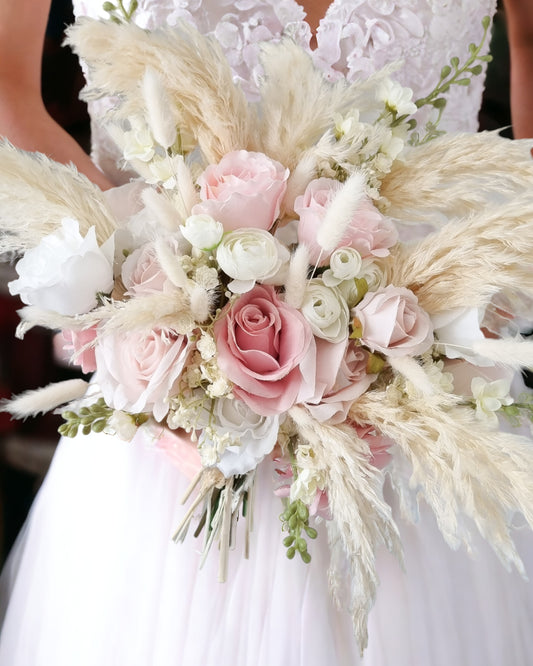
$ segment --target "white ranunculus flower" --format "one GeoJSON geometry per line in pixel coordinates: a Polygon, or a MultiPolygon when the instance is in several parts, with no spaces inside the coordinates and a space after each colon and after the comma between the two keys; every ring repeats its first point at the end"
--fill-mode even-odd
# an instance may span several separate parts
{"type": "Polygon", "coordinates": [[[355,278],[359,273],[362,267],[362,259],[360,253],[352,247],[341,247],[333,252],[330,258],[330,268],[325,271],[322,275],[322,280],[326,286],[336,286],[342,281],[355,278]]]}
{"type": "Polygon", "coordinates": [[[383,101],[387,106],[395,111],[398,116],[409,115],[414,114],[417,110],[416,104],[412,100],[413,92],[410,88],[402,86],[400,83],[389,78],[384,78],[380,84],[376,92],[376,96],[379,101],[383,101]]]}
{"type": "Polygon", "coordinates": [[[208,251],[216,247],[221,241],[224,231],[223,225],[207,214],[196,214],[188,217],[180,229],[183,236],[190,242],[192,246],[202,250],[208,251]]]}
{"type": "MultiPolygon", "coordinates": [[[[226,477],[238,474],[244,474],[254,469],[261,460],[272,451],[277,441],[279,425],[279,416],[259,416],[242,401],[235,399],[217,399],[214,404],[214,410],[215,424],[211,424],[213,429],[225,434],[229,432],[230,438],[238,444],[226,446],[218,462],[217,466],[226,477]]],[[[202,448],[209,447],[210,442],[203,431],[199,441],[202,448]]]]}
{"type": "Polygon", "coordinates": [[[26,304],[57,312],[63,315],[74,315],[88,312],[97,306],[97,293],[109,293],[113,288],[113,239],[108,240],[101,248],[96,241],[95,227],[90,228],[84,238],[80,235],[78,220],[64,218],[59,229],[41,239],[37,246],[27,251],[16,267],[19,278],[9,283],[10,294],[20,295],[21,300],[26,304]]]}
{"type": "Polygon", "coordinates": [[[216,251],[216,258],[221,270],[234,280],[227,286],[235,293],[243,293],[252,289],[256,281],[274,284],[279,284],[283,282],[282,271],[288,264],[290,257],[289,251],[266,230],[252,228],[246,228],[230,232],[223,238],[216,251]]]}
{"type": "Polygon", "coordinates": [[[377,291],[386,285],[386,280],[382,269],[371,259],[363,259],[361,271],[357,277],[366,279],[369,291],[377,291]]]}
{"type": "Polygon", "coordinates": [[[347,304],[338,288],[325,286],[320,278],[310,281],[306,289],[301,311],[310,325],[314,335],[333,343],[337,343],[347,338],[348,333],[349,311],[347,304]]]}

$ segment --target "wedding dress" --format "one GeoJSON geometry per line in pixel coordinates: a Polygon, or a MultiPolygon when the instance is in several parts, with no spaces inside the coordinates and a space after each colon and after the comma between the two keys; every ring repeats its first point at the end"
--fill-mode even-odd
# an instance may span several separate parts
{"type": "MultiPolygon", "coordinates": [[[[213,552],[199,570],[199,547],[191,536],[178,546],[170,538],[185,509],[179,504],[188,482],[159,449],[138,441],[135,446],[102,434],[62,441],[25,528],[3,574],[4,603],[8,602],[0,645],[0,666],[262,666],[295,665],[320,666],[526,666],[533,662],[533,588],[516,573],[507,572],[481,538],[474,553],[454,552],[445,544],[430,514],[422,506],[419,522],[414,526],[398,518],[405,550],[405,571],[387,552],[379,555],[380,588],[369,622],[369,645],[362,659],[354,639],[349,614],[334,608],[328,593],[326,539],[313,542],[311,565],[288,560],[281,542],[279,520],[280,502],[272,493],[272,470],[262,464],[255,505],[255,524],[248,561],[242,557],[243,534],[238,534],[226,584],[217,583],[218,554],[213,552]]],[[[331,80],[345,75],[352,80],[396,59],[404,59],[397,78],[414,89],[416,97],[431,89],[442,67],[452,57],[467,54],[469,42],[480,42],[482,17],[495,11],[495,0],[337,0],[332,3],[317,32],[313,58],[331,80]]],[[[148,28],[185,18],[220,40],[244,89],[253,97],[259,71],[258,52],[260,40],[279,38],[282,31],[308,47],[311,36],[302,8],[293,0],[141,0],[135,21],[148,28]]],[[[457,87],[450,96],[445,123],[446,129],[474,131],[482,90],[482,76],[468,88],[457,87]]],[[[114,158],[111,144],[99,127],[98,118],[106,109],[93,103],[95,157],[118,181],[123,174],[111,168],[114,158]]],[[[530,534],[516,534],[527,570],[533,571],[533,540],[530,534]]],[[[76,13],[104,17],[98,1],[77,0],[76,13]]]]}

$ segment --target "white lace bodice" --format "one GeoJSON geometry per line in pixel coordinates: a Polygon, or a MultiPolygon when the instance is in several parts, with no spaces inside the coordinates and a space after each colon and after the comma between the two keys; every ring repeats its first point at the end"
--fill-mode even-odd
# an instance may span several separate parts
{"type": "MultiPolygon", "coordinates": [[[[305,19],[305,12],[297,0],[140,0],[134,19],[140,26],[151,29],[166,23],[172,25],[183,19],[192,22],[201,32],[215,35],[222,45],[235,72],[235,76],[249,96],[253,99],[259,72],[259,45],[261,41],[278,39],[284,35],[290,35],[310,52],[316,63],[332,81],[344,76],[350,81],[366,75],[394,61],[402,61],[402,66],[395,76],[403,84],[413,89],[416,98],[430,91],[438,80],[441,69],[455,55],[463,61],[468,55],[468,45],[472,42],[479,43],[483,31],[481,21],[485,15],[494,15],[497,0],[333,0],[317,29],[315,49],[311,48],[311,30],[305,19]]],[[[475,131],[483,87],[483,77],[479,76],[467,87],[454,86],[450,89],[446,111],[441,125],[444,129],[460,131],[475,131]]],[[[107,14],[102,10],[103,0],[73,0],[75,14],[104,18],[107,14]]],[[[105,162],[105,139],[95,132],[97,158],[105,162]]],[[[98,109],[94,107],[90,110],[95,115],[98,109]]]]}

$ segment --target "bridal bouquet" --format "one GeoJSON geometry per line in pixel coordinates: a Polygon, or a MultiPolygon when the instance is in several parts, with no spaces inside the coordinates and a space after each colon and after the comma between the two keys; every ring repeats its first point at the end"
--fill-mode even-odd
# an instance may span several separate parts
{"type": "Polygon", "coordinates": [[[526,145],[489,134],[450,136],[437,130],[447,90],[481,71],[480,49],[473,44],[467,62],[451,59],[434,91],[421,101],[393,80],[392,68],[353,84],[326,82],[307,54],[289,40],[263,47],[261,101],[249,104],[232,81],[231,70],[217,44],[186,26],[149,33],[127,23],[83,20],[70,30],[70,40],[90,69],[89,97],[112,96],[107,126],[136,180],[106,196],[73,169],[4,145],[0,148],[1,249],[22,253],[10,290],[22,298],[20,334],[38,324],[61,330],[70,355],[95,381],[74,380],[14,398],[5,408],[20,417],[65,405],[63,435],[106,431],[130,440],[144,432],[191,473],[194,500],[175,536],[181,540],[194,520],[204,532],[206,552],[214,539],[220,542],[222,579],[236,516],[250,511],[255,471],[265,458],[275,459],[277,493],[283,500],[281,523],[288,556],[310,560],[316,520],[326,520],[331,548],[332,589],[347,560],[351,576],[351,609],[360,646],[366,645],[366,617],[376,592],[375,550],[383,544],[401,557],[400,536],[382,492],[387,474],[408,507],[410,494],[425,497],[449,545],[467,544],[474,526],[489,540],[502,560],[523,570],[508,528],[514,511],[533,526],[533,449],[531,441],[511,428],[532,419],[531,397],[511,395],[511,378],[520,367],[533,365],[533,344],[519,337],[517,316],[533,295],[533,168],[526,145]],[[436,114],[423,132],[417,124],[420,109],[430,106],[436,114]],[[435,227],[432,234],[401,241],[421,223],[435,227]]]}

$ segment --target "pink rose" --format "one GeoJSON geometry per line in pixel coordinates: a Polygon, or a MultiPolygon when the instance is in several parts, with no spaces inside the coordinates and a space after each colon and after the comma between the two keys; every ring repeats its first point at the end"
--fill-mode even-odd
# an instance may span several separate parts
{"type": "Polygon", "coordinates": [[[151,294],[167,290],[172,284],[162,270],[158,260],[154,243],[148,243],[139,248],[134,251],[127,257],[122,266],[122,279],[129,295],[136,296],[146,294],[151,294]]]}
{"type": "Polygon", "coordinates": [[[279,215],[281,202],[286,190],[286,183],[289,173],[280,163],[273,160],[262,153],[241,150],[227,153],[218,164],[208,166],[198,179],[202,202],[193,206],[192,214],[207,214],[223,224],[225,231],[247,228],[258,228],[268,231],[279,215]]]}
{"type": "Polygon", "coordinates": [[[86,330],[65,330],[61,331],[64,353],[65,351],[71,364],[80,366],[83,373],[93,373],[97,368],[96,363],[95,350],[93,344],[96,338],[96,325],[86,330]]]}
{"type": "MultiPolygon", "coordinates": [[[[298,242],[306,245],[310,251],[310,261],[316,265],[327,265],[330,254],[325,252],[316,241],[316,237],[331,202],[343,185],[337,180],[326,178],[318,178],[309,183],[303,195],[298,196],[295,201],[294,210],[299,215],[298,230],[298,242]]],[[[389,248],[397,242],[398,234],[393,224],[379,212],[368,198],[363,198],[354,217],[337,247],[351,247],[358,251],[363,259],[371,256],[384,257],[389,254],[389,248]]]]}
{"type": "Polygon", "coordinates": [[[300,312],[281,301],[271,285],[257,285],[254,289],[241,296],[234,304],[226,308],[222,316],[215,324],[214,330],[218,353],[218,366],[235,385],[233,393],[259,415],[268,416],[279,414],[290,408],[296,401],[305,382],[300,365],[305,366],[308,350],[314,352],[314,341],[310,326],[300,312]]]}
{"type": "MultiPolygon", "coordinates": [[[[368,352],[355,344],[351,341],[341,346],[341,356],[338,362],[331,359],[331,351],[326,357],[323,350],[326,345],[335,346],[323,340],[316,340],[318,359],[330,358],[329,367],[334,369],[333,381],[329,382],[319,403],[314,405],[308,403],[307,407],[314,417],[323,422],[327,420],[331,423],[339,423],[345,421],[349,409],[352,403],[365,392],[376,378],[376,374],[367,374],[368,352]]],[[[316,361],[319,367],[323,363],[316,361]]]]}
{"type": "Polygon", "coordinates": [[[159,421],[165,417],[168,411],[168,397],[172,395],[172,389],[186,362],[188,353],[188,341],[185,336],[179,335],[170,330],[161,329],[145,333],[137,331],[131,331],[100,336],[96,349],[96,358],[98,370],[97,380],[101,387],[106,403],[115,409],[138,413],[151,410],[155,418],[159,421]]]}
{"type": "Polygon", "coordinates": [[[361,342],[373,351],[381,352],[389,356],[411,356],[423,353],[431,347],[434,341],[433,328],[429,315],[419,307],[417,298],[413,292],[407,289],[390,285],[375,292],[368,292],[363,299],[352,311],[362,326],[361,342]]]}

